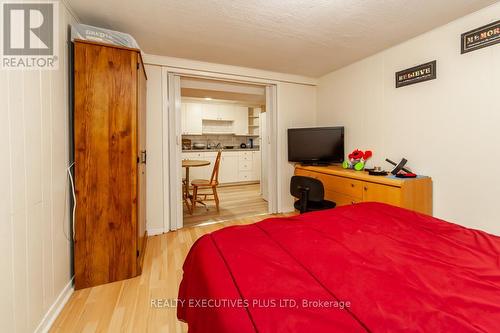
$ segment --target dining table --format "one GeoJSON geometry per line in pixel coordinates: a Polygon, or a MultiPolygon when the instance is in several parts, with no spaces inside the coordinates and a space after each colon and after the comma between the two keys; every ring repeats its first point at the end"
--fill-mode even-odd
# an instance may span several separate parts
{"type": "Polygon", "coordinates": [[[211,162],[206,160],[191,160],[186,159],[182,160],[182,167],[186,169],[185,178],[185,190],[184,192],[186,204],[188,205],[188,209],[190,209],[189,204],[187,199],[190,199],[189,187],[190,183],[190,174],[189,172],[190,168],[195,167],[200,167],[207,166],[211,164],[211,162]]]}

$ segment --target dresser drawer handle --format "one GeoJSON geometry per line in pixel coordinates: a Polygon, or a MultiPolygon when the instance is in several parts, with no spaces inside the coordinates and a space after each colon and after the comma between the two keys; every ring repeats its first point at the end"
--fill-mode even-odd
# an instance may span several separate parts
{"type": "Polygon", "coordinates": [[[369,190],[368,189],[365,185],[364,190],[365,191],[369,190]]]}
{"type": "Polygon", "coordinates": [[[351,187],[354,187],[355,185],[351,183],[351,187]]]}

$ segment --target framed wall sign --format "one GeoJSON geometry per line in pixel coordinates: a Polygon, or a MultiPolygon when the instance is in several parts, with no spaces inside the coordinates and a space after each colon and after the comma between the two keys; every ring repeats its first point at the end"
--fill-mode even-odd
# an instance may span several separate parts
{"type": "Polygon", "coordinates": [[[461,54],[469,52],[482,48],[496,44],[500,42],[500,20],[481,27],[462,34],[461,37],[461,54]]]}
{"type": "Polygon", "coordinates": [[[395,77],[396,84],[396,88],[398,88],[409,85],[430,80],[436,79],[436,60],[430,62],[410,68],[400,71],[396,72],[395,77]]]}

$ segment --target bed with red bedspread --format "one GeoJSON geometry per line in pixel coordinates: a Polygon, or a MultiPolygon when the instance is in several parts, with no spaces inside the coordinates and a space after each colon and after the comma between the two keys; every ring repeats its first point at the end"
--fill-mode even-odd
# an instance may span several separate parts
{"type": "Polygon", "coordinates": [[[286,218],[271,218],[251,225],[227,227],[202,237],[193,245],[184,263],[184,275],[179,289],[178,318],[188,323],[190,333],[303,332],[500,332],[500,238],[481,231],[466,228],[404,209],[377,203],[365,203],[286,218]]]}

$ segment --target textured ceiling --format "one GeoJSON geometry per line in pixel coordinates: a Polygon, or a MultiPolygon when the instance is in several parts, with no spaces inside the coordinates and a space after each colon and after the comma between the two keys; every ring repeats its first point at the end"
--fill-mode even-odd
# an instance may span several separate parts
{"type": "Polygon", "coordinates": [[[192,59],[218,63],[243,66],[316,77],[363,58],[493,3],[498,0],[252,0],[68,0],[71,6],[82,22],[131,34],[146,53],[192,59]]]}

